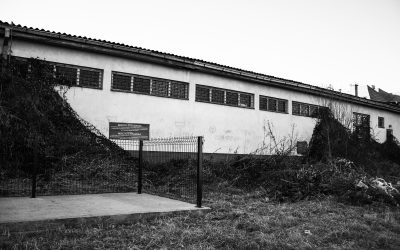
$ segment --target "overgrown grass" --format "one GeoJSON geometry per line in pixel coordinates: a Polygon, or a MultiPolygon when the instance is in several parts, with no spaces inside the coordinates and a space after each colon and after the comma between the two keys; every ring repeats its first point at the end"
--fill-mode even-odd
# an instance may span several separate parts
{"type": "Polygon", "coordinates": [[[62,228],[32,233],[13,233],[3,232],[0,240],[2,248],[27,249],[187,249],[313,249],[317,248],[340,249],[400,249],[400,209],[380,206],[366,206],[362,207],[350,206],[336,202],[334,198],[327,197],[322,200],[302,201],[294,203],[276,203],[270,201],[262,190],[248,192],[222,184],[209,189],[204,203],[213,209],[204,215],[183,215],[165,216],[131,224],[123,225],[110,224],[104,221],[94,225],[83,225],[71,228],[62,228]]]}

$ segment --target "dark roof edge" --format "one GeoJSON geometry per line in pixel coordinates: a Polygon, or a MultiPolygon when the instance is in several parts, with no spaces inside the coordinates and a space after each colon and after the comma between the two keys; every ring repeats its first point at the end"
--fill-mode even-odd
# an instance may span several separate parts
{"type": "MultiPolygon", "coordinates": [[[[0,21],[0,27],[12,29],[12,37],[65,47],[124,57],[130,58],[138,60],[156,63],[173,67],[177,67],[209,73],[237,79],[249,81],[265,85],[289,89],[318,96],[330,98],[394,112],[395,113],[400,113],[400,108],[392,105],[355,96],[295,81],[244,70],[214,63],[182,56],[121,44],[103,40],[94,39],[49,31],[36,29],[35,28],[18,25],[13,25],[0,21]]],[[[4,30],[0,30],[0,33],[4,33],[4,30]]]]}

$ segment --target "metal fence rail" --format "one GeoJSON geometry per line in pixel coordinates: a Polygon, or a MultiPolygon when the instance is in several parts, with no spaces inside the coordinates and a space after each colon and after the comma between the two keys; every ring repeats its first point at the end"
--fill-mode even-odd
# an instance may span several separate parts
{"type": "Polygon", "coordinates": [[[42,195],[79,194],[117,192],[134,192],[132,191],[151,193],[196,203],[200,208],[202,199],[202,151],[203,137],[187,137],[183,138],[177,138],[155,139],[147,141],[113,140],[117,145],[125,150],[126,154],[117,157],[101,157],[78,164],[62,164],[49,168],[44,168],[33,159],[32,164],[23,168],[6,171],[1,170],[0,181],[0,196],[29,196],[34,197],[42,195]]]}

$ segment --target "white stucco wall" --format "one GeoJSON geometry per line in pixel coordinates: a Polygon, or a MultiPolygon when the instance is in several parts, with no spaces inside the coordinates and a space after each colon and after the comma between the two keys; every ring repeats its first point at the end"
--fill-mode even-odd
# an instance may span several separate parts
{"type": "MultiPolygon", "coordinates": [[[[249,153],[261,147],[263,143],[270,144],[270,140],[266,139],[264,127],[268,121],[272,124],[274,133],[278,140],[290,134],[294,125],[294,133],[298,140],[310,140],[316,120],[312,118],[291,115],[291,101],[296,101],[319,105],[330,102],[308,94],[231,79],[208,74],[156,65],[127,59],[104,55],[14,40],[12,50],[14,56],[29,57],[36,57],[56,62],[96,68],[104,70],[102,90],[76,87],[71,88],[67,94],[68,101],[81,117],[94,125],[108,137],[109,122],[145,123],[150,125],[150,138],[164,137],[195,136],[201,135],[205,137],[204,151],[210,153],[216,152],[221,153],[249,153]],[[189,82],[189,100],[181,100],[129,93],[111,91],[111,71],[116,71],[189,82]],[[195,84],[207,85],[246,92],[254,94],[255,109],[249,109],[197,102],[195,100],[195,84]],[[289,100],[289,114],[276,113],[259,110],[259,95],[270,96],[289,100]]],[[[386,136],[386,128],[391,124],[396,138],[400,138],[400,115],[393,113],[363,106],[341,103],[340,108],[350,113],[357,112],[371,115],[371,127],[378,141],[384,142],[386,136]],[[385,129],[377,128],[378,116],[385,117],[385,129]]]]}

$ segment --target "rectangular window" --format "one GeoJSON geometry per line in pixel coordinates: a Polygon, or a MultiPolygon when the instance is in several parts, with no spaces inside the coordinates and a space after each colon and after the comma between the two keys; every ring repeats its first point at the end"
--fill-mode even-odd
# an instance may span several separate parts
{"type": "Polygon", "coordinates": [[[177,99],[188,99],[189,84],[185,82],[180,82],[171,80],[152,77],[146,76],[137,75],[126,73],[112,72],[112,78],[111,89],[115,91],[125,91],[141,94],[151,95],[161,97],[167,97],[177,99]]]}
{"type": "Polygon", "coordinates": [[[262,96],[260,94],[260,98],[259,102],[260,104],[259,106],[260,110],[269,111],[274,112],[287,113],[287,100],[275,98],[274,97],[262,96]]]}
{"type": "Polygon", "coordinates": [[[167,97],[169,92],[169,83],[168,81],[160,80],[153,80],[152,83],[152,94],[156,96],[158,96],[167,97]]]}
{"type": "Polygon", "coordinates": [[[247,107],[250,108],[253,106],[252,103],[252,95],[248,94],[240,93],[239,96],[239,102],[240,100],[239,106],[243,107],[247,107]]]}
{"type": "Polygon", "coordinates": [[[113,73],[112,76],[112,88],[117,90],[130,91],[131,89],[131,83],[132,77],[128,75],[113,73]]]}
{"type": "Polygon", "coordinates": [[[370,136],[370,116],[366,114],[363,114],[354,112],[353,115],[353,131],[355,135],[356,135],[358,139],[367,140],[369,140],[370,136]]]}
{"type": "Polygon", "coordinates": [[[183,99],[188,99],[188,84],[184,83],[176,82],[171,82],[171,94],[170,96],[174,98],[183,99]]]}
{"type": "Polygon", "coordinates": [[[141,77],[134,76],[133,83],[133,92],[137,92],[146,94],[150,94],[150,79],[141,77]]]}
{"type": "Polygon", "coordinates": [[[239,107],[254,108],[254,95],[249,93],[242,92],[231,90],[213,87],[210,86],[196,85],[196,101],[213,103],[239,107]]]}
{"type": "Polygon", "coordinates": [[[56,77],[60,82],[61,80],[61,84],[70,85],[77,85],[77,68],[76,68],[65,66],[56,65],[56,77]]]}
{"type": "Polygon", "coordinates": [[[384,121],[384,117],[378,117],[378,127],[381,128],[385,128],[384,121]]]}
{"type": "Polygon", "coordinates": [[[295,115],[300,115],[300,103],[294,102],[292,102],[292,114],[295,115]]]}
{"type": "Polygon", "coordinates": [[[239,95],[238,93],[226,91],[226,103],[227,105],[238,106],[238,101],[239,95]]]}
{"type": "Polygon", "coordinates": [[[278,100],[278,111],[276,112],[287,113],[287,102],[289,101],[285,100],[278,100]]]}
{"type": "Polygon", "coordinates": [[[197,85],[196,86],[196,101],[206,102],[210,102],[210,88],[197,85]]]}
{"type": "Polygon", "coordinates": [[[212,89],[212,94],[211,96],[212,102],[217,103],[223,104],[224,102],[224,91],[219,89],[212,89]]]}
{"type": "Polygon", "coordinates": [[[319,111],[325,107],[315,105],[304,103],[294,102],[293,100],[292,105],[292,114],[295,115],[310,117],[317,118],[319,114],[319,111]]]}
{"type": "Polygon", "coordinates": [[[79,86],[85,87],[98,88],[101,86],[101,75],[99,71],[93,70],[84,69],[80,69],[79,72],[79,86]]]}

